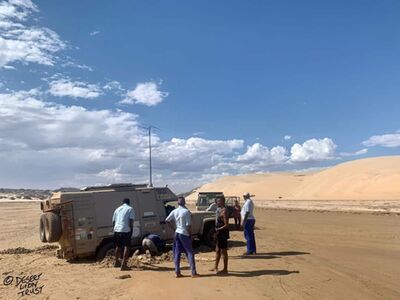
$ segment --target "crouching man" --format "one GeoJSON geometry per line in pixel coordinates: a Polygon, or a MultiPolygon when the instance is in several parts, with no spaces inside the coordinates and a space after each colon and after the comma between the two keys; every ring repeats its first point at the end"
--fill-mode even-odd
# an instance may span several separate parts
{"type": "Polygon", "coordinates": [[[125,198],[122,205],[115,210],[112,218],[114,231],[115,255],[115,262],[114,267],[121,267],[121,270],[130,270],[127,266],[127,262],[129,254],[129,250],[132,232],[133,230],[134,212],[133,208],[129,205],[131,201],[127,198],[125,198]],[[121,265],[119,259],[123,250],[123,260],[121,265]]]}
{"type": "Polygon", "coordinates": [[[152,256],[158,255],[165,250],[165,246],[166,244],[164,240],[162,240],[160,236],[156,234],[147,234],[144,238],[142,242],[142,247],[144,252],[149,251],[152,256]]]}

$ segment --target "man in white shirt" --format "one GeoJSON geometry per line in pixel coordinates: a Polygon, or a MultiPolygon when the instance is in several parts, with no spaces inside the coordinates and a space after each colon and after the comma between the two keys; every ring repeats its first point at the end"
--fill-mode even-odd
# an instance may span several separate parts
{"type": "Polygon", "coordinates": [[[191,229],[191,217],[190,212],[185,206],[185,197],[178,197],[178,208],[174,209],[167,217],[166,222],[173,228],[172,222],[175,226],[175,235],[173,244],[173,248],[175,268],[176,278],[182,277],[180,269],[180,265],[181,253],[184,252],[188,259],[191,269],[192,277],[197,277],[198,275],[196,271],[195,260],[192,246],[191,229]]]}
{"type": "Polygon", "coordinates": [[[216,212],[218,208],[217,202],[217,198],[213,201],[215,202],[212,202],[206,210],[206,211],[211,212],[216,212]]]}
{"type": "Polygon", "coordinates": [[[123,200],[123,204],[117,208],[114,212],[112,220],[113,224],[114,235],[114,239],[116,247],[115,252],[115,267],[121,267],[121,270],[128,270],[127,263],[128,258],[129,254],[129,249],[132,232],[133,230],[134,212],[133,208],[129,205],[131,201],[127,198],[123,200]],[[123,252],[123,260],[122,264],[118,261],[122,250],[123,252]]]}
{"type": "Polygon", "coordinates": [[[247,244],[247,250],[245,254],[246,255],[255,255],[256,253],[256,245],[254,231],[255,220],[254,213],[254,204],[249,193],[248,193],[243,196],[245,200],[245,202],[241,210],[241,217],[243,221],[242,226],[244,230],[244,236],[246,240],[247,244]]]}

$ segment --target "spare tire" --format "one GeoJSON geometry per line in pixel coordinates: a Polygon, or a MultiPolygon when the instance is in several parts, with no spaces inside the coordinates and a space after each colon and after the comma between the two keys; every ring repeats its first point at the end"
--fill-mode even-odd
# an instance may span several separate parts
{"type": "Polygon", "coordinates": [[[61,226],[61,221],[60,216],[52,212],[49,212],[45,213],[45,237],[48,243],[56,242],[60,239],[62,231],[61,226]]]}
{"type": "Polygon", "coordinates": [[[45,221],[46,217],[45,214],[41,214],[40,221],[40,225],[39,230],[40,238],[41,242],[46,243],[47,241],[45,233],[45,221]]]}

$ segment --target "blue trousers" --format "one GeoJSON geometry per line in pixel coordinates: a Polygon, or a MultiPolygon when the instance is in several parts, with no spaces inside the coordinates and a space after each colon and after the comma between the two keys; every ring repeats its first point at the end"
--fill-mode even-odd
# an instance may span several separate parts
{"type": "Polygon", "coordinates": [[[191,269],[192,274],[197,274],[196,270],[195,261],[192,245],[192,240],[190,236],[182,235],[184,234],[175,233],[175,236],[173,246],[174,261],[176,274],[180,274],[180,267],[181,253],[185,253],[188,259],[191,269]]]}
{"type": "Polygon", "coordinates": [[[248,219],[244,225],[244,236],[247,242],[247,249],[246,253],[249,254],[256,253],[256,245],[254,231],[255,220],[253,219],[248,219]]]}

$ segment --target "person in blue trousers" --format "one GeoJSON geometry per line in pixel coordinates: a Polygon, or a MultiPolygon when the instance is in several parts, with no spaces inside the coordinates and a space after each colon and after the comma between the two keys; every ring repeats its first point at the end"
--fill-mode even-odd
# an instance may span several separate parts
{"type": "Polygon", "coordinates": [[[190,211],[186,208],[185,204],[185,197],[178,197],[178,208],[174,209],[167,217],[166,222],[174,229],[173,222],[175,226],[175,233],[173,245],[173,250],[176,278],[182,277],[180,267],[181,253],[185,253],[188,259],[191,269],[192,277],[197,277],[198,275],[196,270],[195,259],[192,245],[191,228],[191,218],[190,211]]]}
{"type": "Polygon", "coordinates": [[[243,221],[242,223],[242,227],[244,231],[244,236],[246,240],[247,244],[247,250],[245,254],[246,255],[255,255],[256,253],[256,244],[254,231],[255,221],[256,221],[254,215],[254,204],[249,193],[248,193],[243,196],[245,200],[245,202],[242,208],[241,212],[241,216],[243,221]]]}

